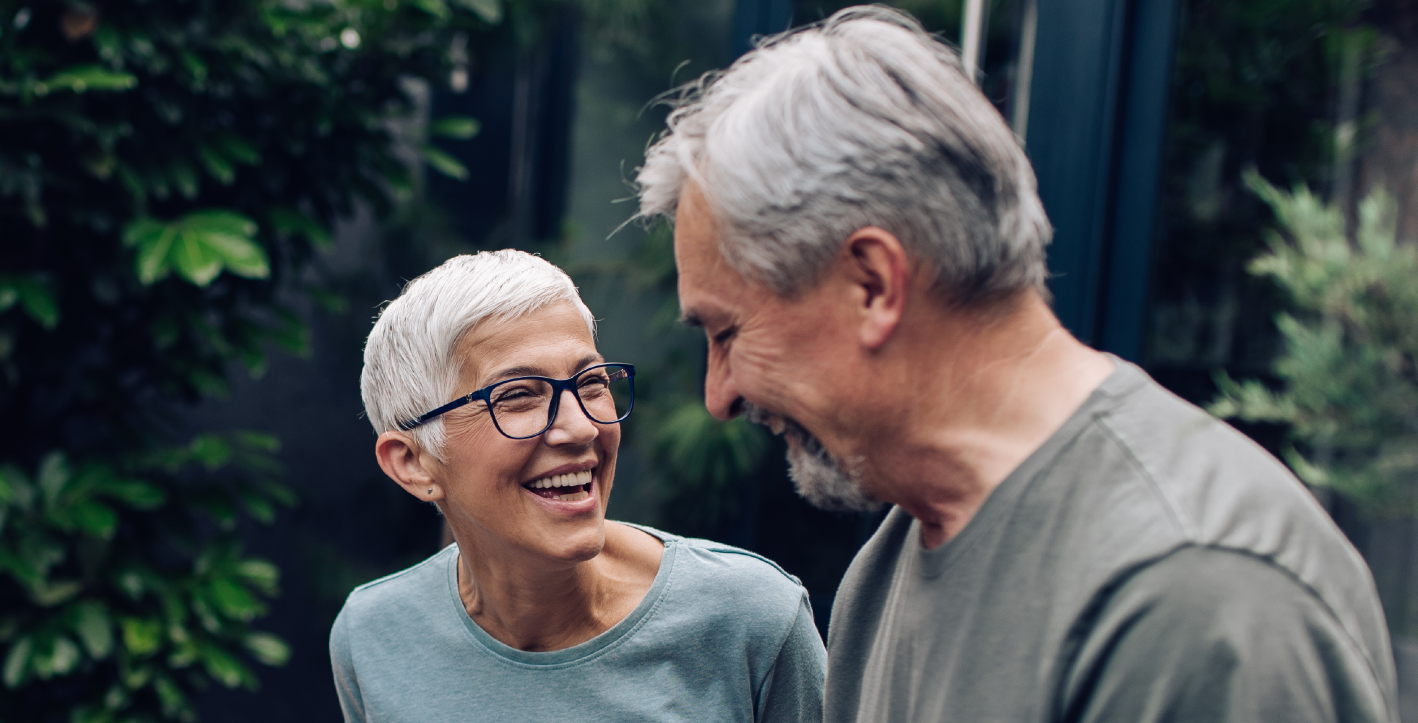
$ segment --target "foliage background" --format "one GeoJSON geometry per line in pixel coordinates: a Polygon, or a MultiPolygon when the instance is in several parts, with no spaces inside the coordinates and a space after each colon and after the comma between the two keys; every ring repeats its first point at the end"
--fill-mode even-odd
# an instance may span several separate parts
{"type": "MultiPolygon", "coordinates": [[[[297,496],[278,480],[277,440],[265,432],[232,430],[194,434],[183,418],[186,407],[229,391],[228,377],[238,369],[258,378],[268,367],[268,349],[307,354],[310,338],[291,301],[306,298],[335,308],[342,303],[312,261],[318,248],[329,245],[331,223],[362,205],[384,215],[413,190],[409,165],[400,159],[388,120],[412,113],[409,78],[443,82],[451,65],[448,49],[456,33],[482,29],[498,19],[499,6],[484,2],[290,4],[278,2],[26,3],[0,2],[0,359],[0,412],[13,422],[0,444],[0,718],[93,721],[195,718],[193,696],[211,685],[257,687],[252,662],[280,666],[290,657],[286,642],[253,626],[278,590],[277,566],[242,552],[243,524],[270,524],[297,496]]],[[[429,146],[420,150],[435,168],[456,175],[467,173],[457,162],[429,146]]],[[[429,129],[465,138],[477,129],[469,119],[445,119],[429,129]]]]}
{"type": "Polygon", "coordinates": [[[1382,188],[1375,189],[1359,204],[1357,227],[1348,235],[1341,207],[1324,203],[1302,185],[1287,194],[1252,173],[1247,182],[1275,212],[1282,231],[1271,232],[1268,251],[1249,263],[1251,274],[1272,279],[1290,298],[1290,308],[1275,319],[1285,346],[1274,367],[1284,387],[1276,391],[1253,379],[1240,384],[1223,375],[1218,382],[1223,394],[1210,408],[1217,415],[1286,425],[1294,442],[1282,452],[1285,460],[1309,486],[1331,489],[1362,505],[1369,514],[1379,517],[1406,517],[1418,512],[1418,323],[1418,246],[1397,242],[1397,202],[1382,188]]]}

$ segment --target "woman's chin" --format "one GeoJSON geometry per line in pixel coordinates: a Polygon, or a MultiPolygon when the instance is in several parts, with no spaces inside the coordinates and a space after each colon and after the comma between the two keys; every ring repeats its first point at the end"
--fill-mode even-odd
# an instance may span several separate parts
{"type": "Polygon", "coordinates": [[[579,530],[572,535],[559,537],[554,543],[543,548],[544,554],[550,559],[566,564],[577,564],[588,561],[598,556],[604,547],[605,539],[603,524],[597,524],[594,530],[579,530]]]}

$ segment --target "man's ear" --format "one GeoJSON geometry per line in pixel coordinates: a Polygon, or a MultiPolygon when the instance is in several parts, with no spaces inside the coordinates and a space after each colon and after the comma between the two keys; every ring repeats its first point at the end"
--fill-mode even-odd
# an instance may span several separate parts
{"type": "Polygon", "coordinates": [[[382,470],[403,489],[420,500],[427,502],[435,502],[443,498],[444,492],[427,467],[432,461],[411,436],[401,431],[389,431],[380,435],[376,442],[376,458],[382,470]]]}
{"type": "Polygon", "coordinates": [[[864,347],[874,350],[883,346],[899,325],[904,313],[910,275],[907,255],[902,244],[893,234],[877,227],[864,227],[849,236],[844,246],[849,279],[858,288],[859,340],[864,347]]]}

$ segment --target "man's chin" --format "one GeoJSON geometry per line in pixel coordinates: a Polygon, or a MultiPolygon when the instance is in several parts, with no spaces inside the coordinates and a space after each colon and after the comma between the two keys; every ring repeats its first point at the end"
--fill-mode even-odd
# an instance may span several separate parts
{"type": "Polygon", "coordinates": [[[799,495],[816,507],[830,511],[870,512],[881,508],[883,504],[867,494],[860,483],[860,475],[853,467],[832,457],[819,440],[793,419],[773,414],[746,401],[743,409],[746,421],[768,427],[774,434],[784,436],[788,449],[789,474],[799,495]]]}
{"type": "Polygon", "coordinates": [[[881,508],[883,503],[871,497],[861,485],[859,472],[831,457],[817,441],[796,425],[787,433],[789,474],[799,495],[815,507],[829,511],[852,512],[872,512],[881,508]]]}

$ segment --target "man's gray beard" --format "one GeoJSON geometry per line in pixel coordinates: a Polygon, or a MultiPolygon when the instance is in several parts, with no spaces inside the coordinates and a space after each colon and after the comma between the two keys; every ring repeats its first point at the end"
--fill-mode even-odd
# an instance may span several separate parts
{"type": "MultiPolygon", "coordinates": [[[[871,512],[879,509],[884,505],[870,496],[862,487],[857,465],[840,462],[829,454],[818,439],[794,421],[780,417],[785,425],[784,433],[793,443],[788,445],[789,474],[799,495],[817,508],[833,511],[871,512]]],[[[750,422],[766,426],[771,415],[750,403],[744,402],[745,419],[750,422]]]]}

